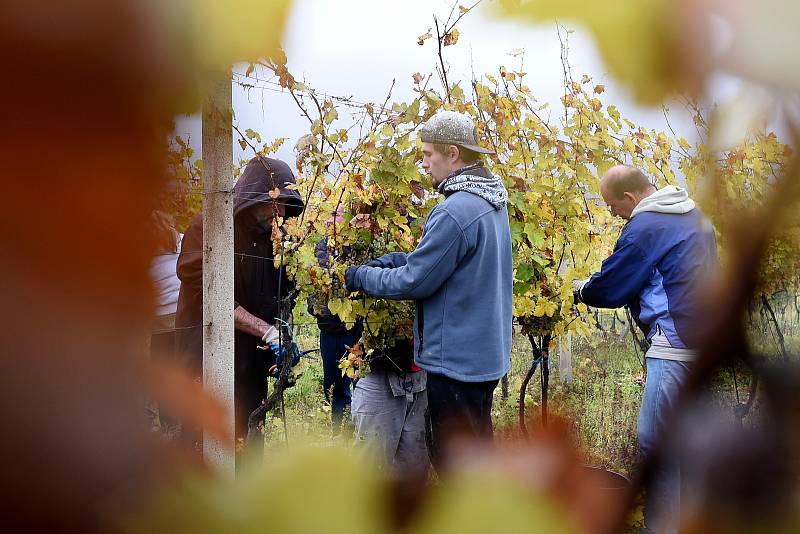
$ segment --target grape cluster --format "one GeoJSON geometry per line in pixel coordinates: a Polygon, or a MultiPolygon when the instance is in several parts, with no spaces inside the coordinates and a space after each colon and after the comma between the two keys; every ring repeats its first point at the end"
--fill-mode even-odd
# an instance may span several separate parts
{"type": "Polygon", "coordinates": [[[543,336],[551,334],[556,325],[560,319],[560,315],[556,314],[551,317],[545,315],[540,317],[532,316],[519,318],[519,323],[522,327],[522,332],[524,335],[543,336]]]}

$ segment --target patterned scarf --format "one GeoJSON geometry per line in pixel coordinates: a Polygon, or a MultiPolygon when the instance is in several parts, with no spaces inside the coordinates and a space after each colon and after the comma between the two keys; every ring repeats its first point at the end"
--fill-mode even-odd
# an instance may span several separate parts
{"type": "Polygon", "coordinates": [[[491,204],[496,210],[500,210],[507,204],[508,194],[501,180],[485,168],[482,163],[476,163],[462,168],[450,174],[438,187],[439,192],[446,196],[459,191],[465,191],[481,197],[491,204]]]}

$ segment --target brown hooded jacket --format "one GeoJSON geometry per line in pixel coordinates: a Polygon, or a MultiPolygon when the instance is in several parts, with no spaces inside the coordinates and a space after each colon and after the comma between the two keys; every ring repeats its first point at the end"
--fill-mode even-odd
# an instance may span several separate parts
{"type": "MultiPolygon", "coordinates": [[[[261,228],[250,212],[252,207],[262,202],[284,203],[286,217],[297,216],[302,212],[303,202],[298,192],[287,187],[296,182],[288,165],[279,159],[263,158],[252,158],[234,187],[234,303],[270,324],[275,324],[280,314],[281,301],[290,311],[294,304],[294,298],[286,298],[292,293],[293,286],[286,277],[275,268],[270,228],[261,228]],[[273,200],[269,193],[277,187],[280,194],[273,200]]],[[[190,370],[199,376],[202,369],[202,263],[203,226],[202,215],[197,215],[190,224],[184,236],[176,271],[181,282],[176,317],[176,350],[190,370]]],[[[271,352],[256,349],[261,339],[244,332],[235,331],[235,393],[237,438],[247,434],[247,417],[261,402],[266,393],[268,369],[275,361],[271,352]]]]}

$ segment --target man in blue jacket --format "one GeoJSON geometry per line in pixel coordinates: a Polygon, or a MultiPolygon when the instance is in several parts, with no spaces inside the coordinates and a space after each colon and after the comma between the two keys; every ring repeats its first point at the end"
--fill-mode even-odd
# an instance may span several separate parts
{"type": "Polygon", "coordinates": [[[512,259],[510,229],[506,205],[508,195],[502,181],[483,166],[479,154],[492,152],[478,145],[476,126],[470,117],[451,111],[444,111],[437,114],[421,127],[423,167],[431,176],[433,185],[445,198],[429,215],[423,236],[417,248],[409,254],[394,253],[381,257],[381,266],[351,266],[346,273],[347,287],[352,291],[360,289],[373,296],[392,299],[416,300],[417,306],[414,329],[414,356],[416,364],[427,372],[427,386],[431,433],[430,453],[433,464],[439,470],[446,466],[442,456],[443,440],[447,433],[457,430],[479,438],[490,439],[493,433],[491,417],[492,397],[498,381],[509,370],[512,332],[512,259]]]}
{"type": "MultiPolygon", "coordinates": [[[[684,189],[672,185],[657,190],[639,169],[621,164],[609,170],[601,179],[601,195],[613,214],[627,220],[611,256],[604,261],[600,272],[594,274],[586,281],[575,281],[577,298],[591,307],[614,308],[628,305],[632,316],[643,331],[651,345],[646,355],[647,378],[638,423],[639,444],[643,455],[648,455],[655,447],[675,407],[680,390],[692,369],[692,361],[696,358],[697,326],[703,319],[700,315],[698,299],[704,282],[718,271],[718,261],[714,230],[684,189]]],[[[675,530],[679,514],[680,490],[680,472],[677,464],[665,462],[655,474],[648,488],[645,506],[645,526],[660,533],[675,530]]]]}

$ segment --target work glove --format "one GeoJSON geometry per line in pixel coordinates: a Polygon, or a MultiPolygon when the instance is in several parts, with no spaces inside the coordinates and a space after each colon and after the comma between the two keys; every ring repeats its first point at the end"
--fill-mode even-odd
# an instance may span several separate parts
{"type": "Polygon", "coordinates": [[[299,363],[301,353],[296,343],[293,340],[288,351],[279,344],[280,335],[278,329],[274,326],[270,325],[262,338],[264,345],[257,346],[258,349],[265,350],[271,350],[275,357],[275,364],[270,367],[269,371],[270,375],[277,378],[280,373],[280,369],[285,357],[291,357],[291,366],[293,367],[299,363]]]}
{"type": "Polygon", "coordinates": [[[293,341],[291,341],[289,349],[287,350],[275,341],[268,345],[269,348],[275,356],[275,364],[269,368],[270,375],[276,378],[280,375],[280,371],[282,367],[285,358],[291,358],[291,367],[293,367],[299,363],[301,357],[301,353],[297,344],[293,341]]]}
{"type": "Polygon", "coordinates": [[[345,273],[345,283],[347,290],[351,292],[363,289],[357,279],[357,271],[362,266],[358,266],[352,266],[348,267],[345,273]]]}
{"type": "Polygon", "coordinates": [[[262,341],[264,342],[264,346],[258,347],[265,351],[266,349],[271,343],[276,342],[280,338],[278,329],[274,326],[270,325],[269,327],[262,337],[262,341]]]}
{"type": "Polygon", "coordinates": [[[590,280],[587,279],[585,280],[573,280],[572,282],[574,301],[575,305],[576,304],[583,302],[581,292],[586,283],[590,280]]]}

